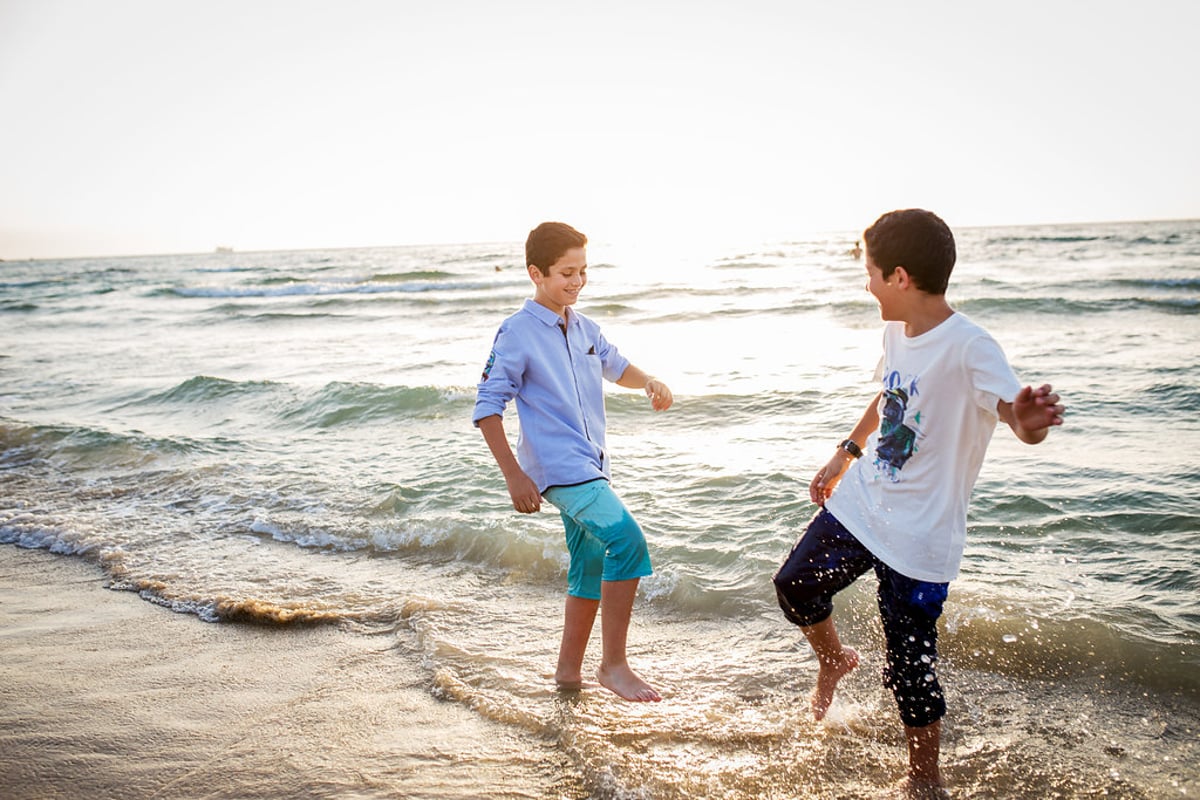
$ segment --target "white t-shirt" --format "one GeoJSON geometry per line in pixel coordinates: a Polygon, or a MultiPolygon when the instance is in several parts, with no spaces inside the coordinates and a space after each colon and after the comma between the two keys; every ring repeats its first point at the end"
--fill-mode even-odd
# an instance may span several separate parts
{"type": "Polygon", "coordinates": [[[985,330],[958,312],[934,328],[917,337],[906,337],[903,322],[887,322],[884,331],[884,352],[875,376],[881,383],[880,428],[871,434],[861,457],[851,465],[825,507],[878,558],[903,575],[922,581],[947,582],[957,577],[964,545],[968,502],[996,424],[998,401],[1012,402],[1021,387],[998,343],[985,330]]]}

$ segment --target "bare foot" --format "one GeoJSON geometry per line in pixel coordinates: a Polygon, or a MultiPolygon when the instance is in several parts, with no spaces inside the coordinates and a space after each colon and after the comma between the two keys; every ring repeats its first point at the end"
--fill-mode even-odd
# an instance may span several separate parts
{"type": "Polygon", "coordinates": [[[607,668],[601,666],[597,673],[597,678],[601,685],[626,700],[638,702],[657,702],[661,700],[661,695],[642,679],[626,664],[615,667],[607,668]]]}
{"type": "Polygon", "coordinates": [[[843,647],[839,659],[827,661],[821,659],[816,685],[812,693],[811,702],[814,717],[818,722],[824,718],[833,700],[836,688],[840,679],[850,672],[858,665],[859,659],[857,652],[853,649],[848,647],[843,647]]]}

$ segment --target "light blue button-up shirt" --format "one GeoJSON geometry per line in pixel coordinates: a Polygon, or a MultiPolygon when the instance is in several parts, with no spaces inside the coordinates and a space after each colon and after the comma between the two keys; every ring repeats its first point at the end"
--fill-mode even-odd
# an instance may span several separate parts
{"type": "Polygon", "coordinates": [[[618,381],[630,363],[603,336],[597,323],[567,307],[567,326],[555,312],[528,298],[519,312],[506,319],[500,327],[478,388],[473,423],[492,415],[502,416],[509,401],[515,399],[519,420],[517,455],[520,465],[542,492],[548,487],[573,485],[600,478],[610,478],[610,466],[605,441],[605,416],[603,380],[618,381]]]}

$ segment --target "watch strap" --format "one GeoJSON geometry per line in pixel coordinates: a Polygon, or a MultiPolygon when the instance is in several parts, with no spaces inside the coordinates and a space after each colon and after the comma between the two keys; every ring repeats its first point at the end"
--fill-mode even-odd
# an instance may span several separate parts
{"type": "Polygon", "coordinates": [[[849,454],[856,459],[861,457],[863,453],[858,444],[851,439],[847,438],[839,444],[839,448],[849,454]]]}

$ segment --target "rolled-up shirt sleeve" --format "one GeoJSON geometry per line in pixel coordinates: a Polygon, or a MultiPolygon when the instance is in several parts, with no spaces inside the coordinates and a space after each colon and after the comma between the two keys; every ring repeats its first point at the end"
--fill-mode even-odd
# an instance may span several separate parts
{"type": "Polygon", "coordinates": [[[509,402],[513,400],[521,389],[524,370],[524,359],[519,342],[506,322],[498,331],[478,385],[475,408],[473,414],[473,423],[477,427],[480,420],[492,415],[503,416],[509,402]]]}
{"type": "Polygon", "coordinates": [[[598,333],[597,353],[600,357],[603,368],[603,378],[614,383],[620,379],[630,364],[629,360],[622,355],[616,347],[608,342],[602,333],[598,333]]]}

